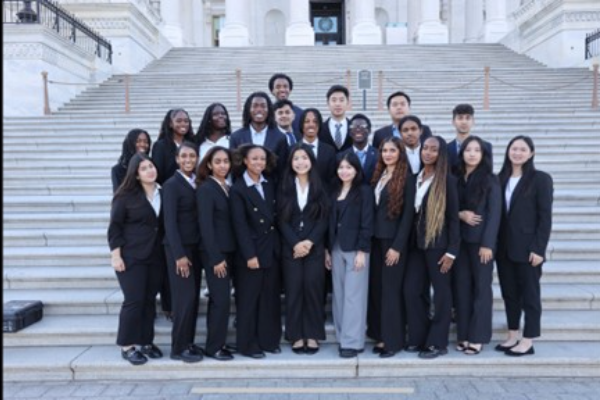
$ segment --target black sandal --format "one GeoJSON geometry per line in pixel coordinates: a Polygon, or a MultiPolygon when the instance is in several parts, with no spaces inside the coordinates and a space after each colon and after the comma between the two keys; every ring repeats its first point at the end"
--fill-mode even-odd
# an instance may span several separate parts
{"type": "Polygon", "coordinates": [[[463,352],[470,346],[466,345],[465,346],[465,342],[458,342],[456,346],[456,351],[463,352]]]}
{"type": "Polygon", "coordinates": [[[464,354],[469,355],[476,355],[480,353],[483,349],[483,343],[479,349],[470,345],[467,346],[464,351],[464,354]]]}

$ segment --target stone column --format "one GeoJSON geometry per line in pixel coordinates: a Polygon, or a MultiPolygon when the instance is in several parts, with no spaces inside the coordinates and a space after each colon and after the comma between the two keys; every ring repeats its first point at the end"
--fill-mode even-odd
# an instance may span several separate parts
{"type": "Polygon", "coordinates": [[[447,26],[443,25],[440,20],[440,4],[439,0],[421,0],[421,20],[417,32],[417,43],[422,44],[448,43],[449,39],[448,30],[447,26]]]}
{"type": "Polygon", "coordinates": [[[285,42],[286,46],[314,46],[315,38],[314,30],[310,22],[310,15],[309,8],[311,3],[307,0],[289,0],[289,7],[290,13],[289,24],[286,29],[286,35],[285,42]]]}
{"type": "Polygon", "coordinates": [[[500,41],[508,32],[509,28],[506,13],[506,0],[486,0],[485,6],[486,8],[486,18],[484,30],[484,41],[487,43],[494,43],[500,41]]]}
{"type": "Polygon", "coordinates": [[[244,47],[250,45],[249,37],[248,24],[247,20],[249,15],[249,11],[247,6],[248,2],[247,0],[226,0],[225,2],[226,8],[225,25],[222,31],[220,32],[219,43],[221,47],[244,47]]]}
{"type": "Polygon", "coordinates": [[[352,44],[364,44],[375,45],[382,44],[382,32],[375,19],[375,4],[374,0],[354,0],[353,4],[354,18],[354,24],[352,27],[352,44]]]}
{"type": "Polygon", "coordinates": [[[466,24],[466,28],[465,43],[475,43],[481,41],[479,40],[483,24],[483,0],[466,0],[466,10],[465,14],[466,24]]]}
{"type": "Polygon", "coordinates": [[[161,0],[160,3],[160,13],[164,24],[163,29],[164,34],[174,47],[183,47],[183,37],[180,2],[179,1],[161,0]]]}

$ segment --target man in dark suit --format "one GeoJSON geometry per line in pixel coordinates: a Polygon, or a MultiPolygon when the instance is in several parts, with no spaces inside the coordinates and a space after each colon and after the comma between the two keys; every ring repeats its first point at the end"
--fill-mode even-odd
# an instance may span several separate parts
{"type": "MultiPolygon", "coordinates": [[[[402,138],[398,128],[398,122],[404,117],[411,114],[410,106],[411,104],[411,99],[407,94],[401,91],[397,91],[390,95],[387,100],[387,105],[388,111],[392,120],[392,124],[379,129],[374,134],[373,145],[377,150],[383,139],[393,136],[402,138]]],[[[423,134],[421,136],[421,143],[426,139],[432,135],[431,129],[426,125],[422,125],[423,134]]]]}
{"type": "Polygon", "coordinates": [[[352,139],[348,133],[349,121],[346,115],[349,105],[349,92],[347,88],[341,85],[332,85],[327,93],[327,103],[331,116],[323,123],[319,133],[319,140],[333,147],[337,153],[347,150],[352,146],[352,139]]]}
{"type": "MultiPolygon", "coordinates": [[[[269,90],[273,95],[277,101],[282,100],[288,100],[293,88],[293,82],[291,78],[287,75],[282,73],[277,73],[272,76],[269,81],[269,90]]],[[[292,125],[295,132],[299,132],[300,123],[300,119],[303,109],[295,105],[292,105],[292,109],[294,113],[294,117],[292,125]]]]}
{"type": "Polygon", "coordinates": [[[335,170],[336,152],[334,148],[320,139],[319,134],[319,127],[322,126],[322,122],[320,114],[308,111],[304,122],[303,131],[302,142],[311,148],[316,159],[317,163],[317,168],[324,187],[329,194],[330,186],[335,176],[335,170]]]}
{"type": "MultiPolygon", "coordinates": [[[[469,137],[474,124],[474,109],[472,105],[468,104],[458,104],[453,110],[453,117],[452,121],[457,133],[456,138],[450,142],[447,147],[448,151],[448,159],[450,170],[456,175],[456,169],[459,164],[459,159],[458,157],[462,143],[469,137]]],[[[492,154],[492,144],[484,140],[484,144],[487,148],[491,156],[492,154]]],[[[493,157],[492,159],[492,165],[493,163],[493,157]]]]}
{"type": "Polygon", "coordinates": [[[234,150],[243,144],[250,143],[264,146],[278,157],[277,167],[278,173],[284,167],[288,152],[288,147],[285,136],[279,130],[274,127],[275,123],[272,104],[267,94],[263,92],[253,92],[247,99],[244,105],[243,114],[243,127],[232,133],[230,139],[230,149],[234,150]]]}
{"type": "Polygon", "coordinates": [[[292,146],[302,139],[301,134],[299,130],[294,129],[293,124],[295,118],[294,107],[292,102],[286,99],[284,100],[279,100],[273,105],[275,120],[279,131],[285,135],[288,146],[292,146]]]}
{"type": "Polygon", "coordinates": [[[350,128],[349,130],[352,141],[352,147],[337,155],[338,160],[342,158],[345,153],[354,152],[358,157],[361,163],[363,170],[365,183],[369,184],[373,175],[377,161],[378,152],[374,147],[369,145],[368,138],[371,131],[371,122],[369,118],[362,114],[355,114],[350,120],[350,128]]]}

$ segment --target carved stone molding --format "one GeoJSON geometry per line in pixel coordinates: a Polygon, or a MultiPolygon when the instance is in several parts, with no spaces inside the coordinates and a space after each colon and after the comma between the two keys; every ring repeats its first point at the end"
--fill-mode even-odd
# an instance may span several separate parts
{"type": "Polygon", "coordinates": [[[3,56],[4,60],[19,59],[41,59],[43,55],[43,45],[40,43],[5,43],[3,47],[3,56]]]}
{"type": "Polygon", "coordinates": [[[571,12],[566,12],[564,15],[564,22],[595,22],[600,21],[600,11],[575,11],[571,12]]]}

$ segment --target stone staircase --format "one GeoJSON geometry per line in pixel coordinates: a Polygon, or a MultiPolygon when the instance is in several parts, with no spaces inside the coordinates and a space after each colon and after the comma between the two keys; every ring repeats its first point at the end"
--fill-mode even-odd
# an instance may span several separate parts
{"type": "MultiPolygon", "coordinates": [[[[465,45],[376,47],[215,49],[177,48],[130,79],[131,113],[125,113],[124,76],[115,76],[98,87],[84,92],[51,116],[35,118],[3,118],[4,259],[3,282],[4,302],[15,299],[40,299],[45,305],[43,320],[15,334],[3,334],[5,380],[100,379],[177,379],[207,377],[318,377],[455,375],[492,376],[534,375],[541,376],[600,376],[600,127],[600,112],[590,110],[592,79],[589,71],[578,69],[552,70],[498,45],[465,45]],[[268,91],[267,82],[272,72],[287,72],[294,80],[293,101],[303,107],[316,106],[326,114],[325,92],[330,85],[350,82],[353,104],[351,114],[362,111],[371,117],[375,129],[388,123],[387,111],[378,109],[378,71],[382,70],[383,100],[394,90],[406,90],[413,99],[412,110],[439,135],[452,139],[451,111],[454,105],[466,101],[477,107],[475,132],[493,143],[496,172],[501,166],[507,141],[516,134],[530,134],[536,143],[536,167],[552,174],[555,182],[554,224],[542,280],[543,308],[543,336],[536,345],[536,356],[515,360],[494,352],[489,345],[478,357],[467,357],[453,351],[431,363],[403,353],[387,361],[375,357],[368,351],[353,360],[338,359],[331,320],[327,324],[327,340],[321,352],[313,357],[294,356],[285,345],[283,354],[258,361],[238,357],[232,363],[204,362],[192,367],[165,358],[136,369],[121,360],[115,342],[119,307],[123,298],[110,264],[106,235],[111,199],[110,168],[117,160],[124,135],[134,127],[145,128],[155,141],[162,118],[170,107],[183,107],[189,111],[196,131],[206,106],[216,100],[227,105],[234,130],[241,125],[241,110],[237,109],[236,68],[240,69],[241,100],[255,90],[268,91]],[[366,112],[362,110],[362,93],[356,89],[356,72],[362,68],[374,71],[373,90],[367,92],[366,112]],[[483,111],[484,67],[490,65],[490,111],[483,111]]],[[[506,325],[497,279],[494,284],[494,340],[501,340],[506,325]]],[[[161,317],[157,319],[156,341],[168,355],[171,325],[161,317]]],[[[201,299],[197,343],[205,342],[206,298],[201,299]]]]}

